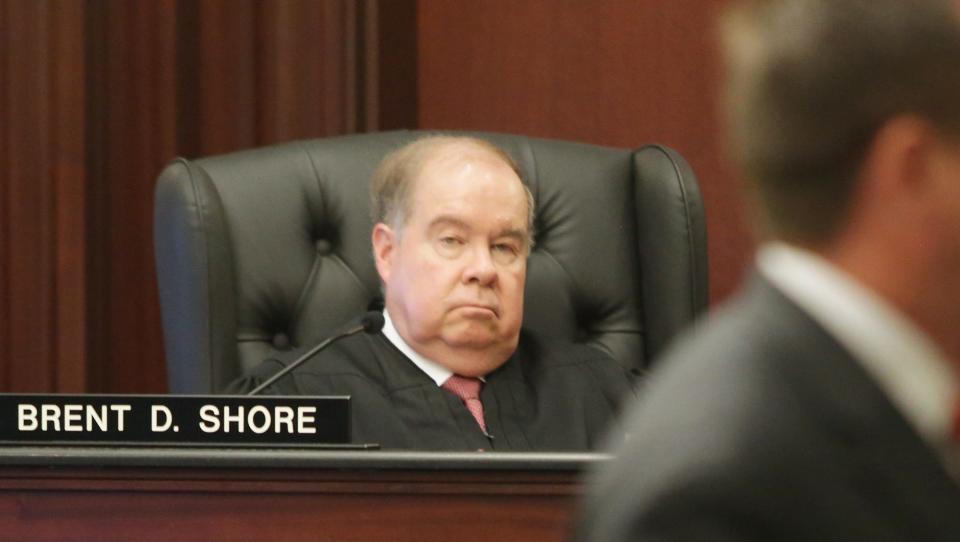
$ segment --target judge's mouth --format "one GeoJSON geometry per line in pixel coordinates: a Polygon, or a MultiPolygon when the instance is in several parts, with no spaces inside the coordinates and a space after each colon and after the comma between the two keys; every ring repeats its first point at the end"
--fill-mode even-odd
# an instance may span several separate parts
{"type": "Polygon", "coordinates": [[[486,317],[492,316],[497,317],[499,316],[499,311],[494,306],[476,303],[466,303],[464,304],[459,304],[454,306],[454,310],[459,310],[471,316],[486,317]]]}

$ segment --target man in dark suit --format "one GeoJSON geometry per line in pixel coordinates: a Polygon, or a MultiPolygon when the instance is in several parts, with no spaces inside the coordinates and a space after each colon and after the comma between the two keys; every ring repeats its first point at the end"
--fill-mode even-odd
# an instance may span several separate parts
{"type": "MultiPolygon", "coordinates": [[[[352,336],[338,342],[268,389],[272,393],[352,396],[353,441],[397,448],[460,450],[583,450],[594,448],[615,414],[621,398],[631,393],[628,375],[616,361],[593,347],[555,344],[521,332],[527,257],[532,246],[533,198],[521,179],[518,167],[504,151],[480,139],[438,136],[418,140],[388,155],[375,173],[372,187],[375,224],[371,235],[375,262],[384,286],[386,324],[381,334],[352,336]]],[[[231,387],[234,392],[251,389],[296,357],[293,353],[289,359],[270,360],[231,387]]]]}
{"type": "Polygon", "coordinates": [[[960,33],[958,4],[935,0],[748,0],[733,7],[723,20],[729,69],[726,91],[735,152],[745,171],[763,237],[755,272],[743,292],[672,347],[656,366],[625,424],[627,443],[616,448],[617,459],[597,476],[577,532],[582,540],[960,540],[960,451],[955,428],[960,392],[960,33]]]}

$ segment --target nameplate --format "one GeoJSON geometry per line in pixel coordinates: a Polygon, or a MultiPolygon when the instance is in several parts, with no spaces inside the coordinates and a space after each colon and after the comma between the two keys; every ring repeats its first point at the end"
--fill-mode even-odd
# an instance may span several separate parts
{"type": "Polygon", "coordinates": [[[185,445],[190,446],[265,446],[269,445],[317,447],[344,445],[350,442],[350,412],[349,397],[339,396],[307,397],[265,396],[124,395],[8,394],[0,394],[0,443],[15,444],[185,445]]]}

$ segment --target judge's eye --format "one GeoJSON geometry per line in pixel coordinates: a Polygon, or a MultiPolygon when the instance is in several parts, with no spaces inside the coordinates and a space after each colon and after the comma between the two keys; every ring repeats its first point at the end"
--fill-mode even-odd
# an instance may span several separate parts
{"type": "Polygon", "coordinates": [[[519,255],[520,251],[518,247],[512,244],[506,243],[498,243],[491,246],[491,251],[495,260],[501,263],[509,263],[515,261],[519,255]]]}
{"type": "Polygon", "coordinates": [[[453,236],[442,236],[437,239],[436,245],[438,253],[444,256],[450,257],[454,257],[461,253],[465,243],[463,239],[453,236]]]}
{"type": "Polygon", "coordinates": [[[442,236],[438,241],[441,247],[448,248],[455,248],[463,245],[464,241],[456,237],[450,236],[442,236]]]}

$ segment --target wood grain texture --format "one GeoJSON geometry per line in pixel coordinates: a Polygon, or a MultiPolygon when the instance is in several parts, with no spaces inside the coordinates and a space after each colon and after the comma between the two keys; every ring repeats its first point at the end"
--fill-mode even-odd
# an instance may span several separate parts
{"type": "Polygon", "coordinates": [[[78,3],[8,2],[0,5],[0,77],[5,83],[0,94],[0,221],[0,355],[3,360],[2,383],[4,388],[31,391],[58,389],[76,391],[85,388],[86,256],[84,209],[85,201],[83,160],[84,138],[83,47],[83,5],[78,3]]]}
{"type": "Polygon", "coordinates": [[[216,154],[253,146],[257,144],[256,105],[256,38],[257,33],[256,4],[253,0],[208,0],[198,3],[197,19],[199,23],[197,44],[198,73],[195,97],[199,104],[197,118],[181,120],[192,124],[200,135],[200,155],[216,154]]]}
{"type": "Polygon", "coordinates": [[[51,47],[54,63],[52,79],[54,111],[54,120],[51,144],[56,151],[53,178],[56,224],[56,265],[55,292],[57,371],[53,387],[60,392],[74,393],[85,391],[88,383],[87,330],[88,304],[87,183],[85,163],[86,143],[86,106],[84,36],[85,6],[77,1],[59,4],[53,15],[53,42],[51,47]]]}
{"type": "Polygon", "coordinates": [[[52,129],[51,73],[52,65],[49,49],[51,41],[50,5],[46,3],[14,3],[5,5],[7,32],[3,32],[5,77],[18,82],[7,87],[4,129],[7,133],[7,162],[3,170],[6,177],[7,261],[7,313],[9,386],[27,390],[41,390],[51,385],[55,374],[56,360],[55,343],[46,339],[42,332],[56,335],[53,292],[49,285],[54,283],[55,241],[55,215],[51,182],[53,169],[49,141],[52,129]]]}
{"type": "Polygon", "coordinates": [[[153,185],[163,165],[178,155],[196,157],[289,140],[341,134],[357,129],[359,81],[358,11],[351,0],[262,2],[251,0],[161,0],[156,2],[9,0],[0,2],[0,231],[0,391],[162,393],[166,388],[153,250],[153,185]]]}
{"type": "Polygon", "coordinates": [[[339,111],[345,91],[344,85],[329,83],[344,81],[343,53],[342,53],[344,10],[341,4],[334,2],[315,2],[307,0],[286,2],[261,2],[256,5],[260,22],[257,26],[256,78],[258,99],[256,101],[257,141],[279,142],[316,136],[318,126],[332,133],[342,133],[344,121],[339,111]]]}
{"type": "Polygon", "coordinates": [[[363,92],[365,106],[363,114],[365,131],[417,128],[418,83],[417,76],[418,59],[417,2],[413,0],[366,0],[363,16],[364,33],[362,57],[364,69],[363,92]]]}
{"type": "Polygon", "coordinates": [[[473,542],[494,540],[561,541],[566,537],[581,489],[575,473],[548,472],[307,470],[301,471],[182,469],[97,469],[67,468],[49,469],[7,468],[0,482],[0,530],[11,540],[55,541],[110,539],[205,541],[312,540],[364,541],[369,540],[473,542]]]}
{"type": "MultiPolygon", "coordinates": [[[[8,240],[12,224],[10,217],[9,188],[11,184],[7,167],[10,162],[10,139],[14,136],[8,129],[0,124],[0,171],[4,172],[0,176],[0,389],[9,389],[12,373],[10,363],[6,360],[10,360],[11,332],[10,320],[11,316],[10,293],[9,289],[10,283],[9,262],[12,256],[8,240]]],[[[6,81],[11,73],[9,66],[9,54],[10,48],[6,32],[0,32],[0,80],[6,81]]],[[[0,118],[7,120],[10,116],[9,110],[11,105],[9,85],[3,83],[0,87],[0,118]]],[[[9,26],[9,9],[5,6],[0,6],[0,30],[5,29],[9,26]]]]}
{"type": "Polygon", "coordinates": [[[108,1],[91,13],[89,41],[91,116],[88,126],[91,139],[88,158],[91,233],[89,294],[91,302],[89,358],[96,361],[90,368],[89,392],[143,392],[163,390],[165,378],[152,244],[153,186],[156,173],[177,152],[176,33],[177,5],[172,2],[133,3],[108,1]]]}

